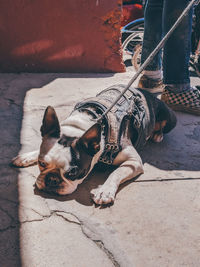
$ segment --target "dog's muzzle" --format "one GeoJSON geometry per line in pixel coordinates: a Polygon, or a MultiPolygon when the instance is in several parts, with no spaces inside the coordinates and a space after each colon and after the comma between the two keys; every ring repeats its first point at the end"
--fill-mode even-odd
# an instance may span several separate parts
{"type": "Polygon", "coordinates": [[[56,173],[48,173],[45,178],[45,186],[48,188],[55,188],[59,186],[61,184],[62,180],[60,176],[56,173]]]}

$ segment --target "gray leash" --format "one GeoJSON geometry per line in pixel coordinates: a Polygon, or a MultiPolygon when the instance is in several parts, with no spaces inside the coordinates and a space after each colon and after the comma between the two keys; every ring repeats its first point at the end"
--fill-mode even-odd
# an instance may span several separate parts
{"type": "Polygon", "coordinates": [[[121,93],[111,105],[110,107],[105,110],[105,111],[97,121],[100,122],[105,115],[115,106],[120,99],[130,87],[133,83],[154,57],[159,51],[161,49],[162,49],[165,43],[170,36],[180,23],[184,17],[185,16],[186,16],[189,11],[195,3],[195,1],[197,5],[199,2],[199,0],[192,0],[184,10],[180,16],[171,28],[167,33],[156,47],[148,57],[145,61],[140,67],[139,69],[135,74],[121,93]]]}

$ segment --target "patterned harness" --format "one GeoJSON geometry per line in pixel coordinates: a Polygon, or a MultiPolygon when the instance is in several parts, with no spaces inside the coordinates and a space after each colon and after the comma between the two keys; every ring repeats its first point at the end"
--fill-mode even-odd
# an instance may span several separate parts
{"type": "MultiPolygon", "coordinates": [[[[112,164],[115,158],[122,148],[121,145],[121,138],[122,134],[125,130],[124,122],[131,120],[132,126],[137,133],[136,135],[137,137],[135,141],[131,140],[134,147],[138,150],[142,148],[145,144],[149,137],[149,130],[150,118],[147,106],[143,103],[147,102],[143,94],[137,89],[130,87],[126,92],[120,99],[116,105],[102,118],[102,125],[103,133],[105,137],[105,148],[98,161],[108,164],[112,164]]],[[[96,97],[87,99],[77,104],[74,109],[82,112],[86,112],[91,115],[92,115],[95,120],[99,118],[105,111],[121,93],[124,90],[125,86],[120,84],[121,85],[115,85],[108,88],[99,93],[96,97]]]]}

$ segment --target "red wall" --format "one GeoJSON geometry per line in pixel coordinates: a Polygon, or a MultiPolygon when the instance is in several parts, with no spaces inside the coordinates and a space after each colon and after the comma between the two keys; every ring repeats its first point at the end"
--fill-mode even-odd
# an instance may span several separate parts
{"type": "Polygon", "coordinates": [[[0,0],[0,72],[111,72],[121,72],[125,70],[121,57],[120,34],[121,0],[0,0]]]}

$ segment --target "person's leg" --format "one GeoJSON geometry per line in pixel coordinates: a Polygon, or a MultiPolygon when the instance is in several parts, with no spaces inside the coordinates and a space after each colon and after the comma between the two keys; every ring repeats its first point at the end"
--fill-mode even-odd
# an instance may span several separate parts
{"type": "MultiPolygon", "coordinates": [[[[142,48],[141,63],[143,63],[154,49],[160,41],[162,37],[162,22],[163,4],[163,0],[147,0],[147,2],[144,13],[144,35],[142,48]]],[[[160,53],[158,53],[146,68],[145,70],[150,71],[156,71],[161,69],[161,60],[160,53]]]]}
{"type": "MultiPolygon", "coordinates": [[[[191,87],[190,83],[189,70],[189,64],[191,45],[191,38],[192,18],[193,10],[191,9],[187,16],[183,20],[176,30],[172,34],[166,43],[164,47],[163,60],[163,81],[165,85],[165,89],[161,97],[162,100],[172,108],[175,110],[188,112],[193,114],[200,115],[200,91],[196,88],[191,87]]],[[[177,19],[188,4],[191,0],[164,0],[163,17],[163,29],[164,33],[168,32],[168,31],[177,19]]]]}
{"type": "MultiPolygon", "coordinates": [[[[160,41],[162,36],[162,22],[163,4],[163,0],[147,0],[144,15],[144,34],[141,59],[141,64],[144,62],[160,41]]],[[[138,86],[143,89],[152,90],[155,92],[157,87],[159,91],[163,89],[159,89],[162,83],[161,59],[161,50],[153,59],[143,72],[143,76],[140,78],[138,86]]]]}
{"type": "MultiPolygon", "coordinates": [[[[192,8],[184,18],[177,28],[171,35],[167,41],[164,47],[163,58],[163,80],[164,84],[176,85],[175,91],[177,92],[190,89],[189,67],[189,63],[191,47],[191,41],[192,19],[192,15],[193,11],[192,8]]],[[[171,28],[186,7],[191,0],[164,0],[163,17],[163,34],[165,35],[171,28]]]]}

